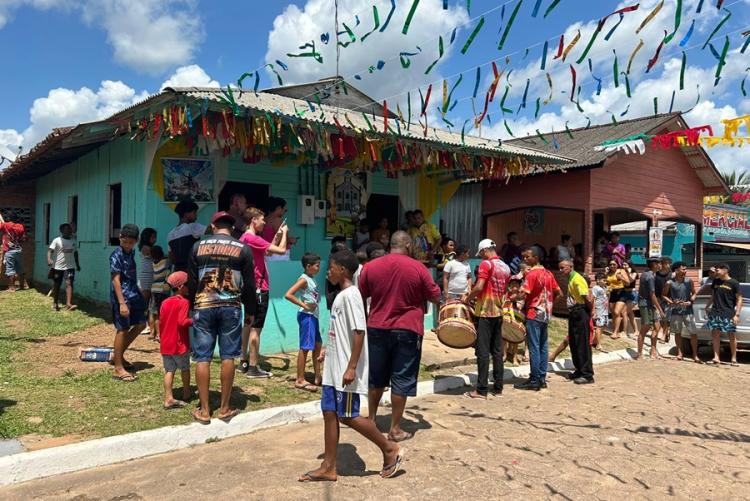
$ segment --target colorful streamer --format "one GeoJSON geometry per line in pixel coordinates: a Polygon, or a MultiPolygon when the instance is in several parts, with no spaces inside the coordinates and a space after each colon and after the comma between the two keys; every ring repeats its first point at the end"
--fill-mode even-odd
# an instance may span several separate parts
{"type": "Polygon", "coordinates": [[[630,74],[633,61],[638,52],[639,52],[644,45],[644,42],[642,38],[639,43],[635,48],[631,54],[629,58],[628,64],[626,72],[628,74],[630,74]]]}
{"type": "Polygon", "coordinates": [[[677,91],[673,90],[670,104],[669,113],[671,114],[673,110],[675,100],[676,92],[677,91]]]}
{"type": "MultiPolygon", "coordinates": [[[[453,93],[456,89],[461,83],[463,79],[463,74],[460,74],[458,79],[453,85],[447,95],[447,100],[444,93],[444,99],[442,113],[444,114],[448,111],[448,107],[452,100],[453,93]]],[[[444,80],[444,92],[447,87],[447,82],[448,81],[444,80]]]]}
{"type": "Polygon", "coordinates": [[[501,111],[504,113],[512,113],[512,110],[505,107],[505,102],[507,98],[510,87],[506,86],[505,89],[504,94],[502,98],[500,103],[501,111]]]}
{"type": "Polygon", "coordinates": [[[275,59],[276,64],[284,70],[284,71],[288,71],[288,66],[284,63],[281,61],[277,59],[276,61],[275,59]]]}
{"type": "Polygon", "coordinates": [[[507,120],[504,120],[504,125],[506,130],[511,137],[515,137],[507,122],[507,120]]]}
{"type": "Polygon", "coordinates": [[[609,40],[620,25],[622,22],[624,18],[624,14],[620,13],[618,22],[611,29],[605,37],[604,39],[605,41],[609,41],[609,40]]]}
{"type": "Polygon", "coordinates": [[[549,104],[551,101],[553,97],[553,84],[551,76],[549,72],[547,72],[546,75],[550,93],[548,97],[544,102],[545,105],[549,104]]]}
{"type": "Polygon", "coordinates": [[[485,19],[483,15],[480,20],[468,38],[461,51],[462,54],[466,54],[466,53],[473,42],[475,38],[484,25],[485,23],[485,19]]]}
{"type": "Polygon", "coordinates": [[[576,64],[581,64],[586,58],[595,41],[602,29],[607,18],[602,18],[604,19],[600,20],[588,43],[583,52],[576,62],[576,64]]]}
{"type": "Polygon", "coordinates": [[[344,42],[338,41],[339,46],[345,48],[347,47],[356,41],[356,37],[351,29],[345,24],[347,23],[342,23],[343,27],[344,27],[344,31],[337,33],[337,40],[338,40],[338,36],[343,34],[347,34],[349,38],[349,42],[344,42]]]}
{"type": "Polygon", "coordinates": [[[658,97],[654,97],[653,99],[654,115],[658,115],[658,97]]]}
{"type": "Polygon", "coordinates": [[[523,2],[523,0],[519,0],[510,17],[507,25],[506,25],[501,38],[498,46],[498,50],[502,50],[508,35],[523,2]]]}
{"type": "Polygon", "coordinates": [[[538,97],[536,100],[536,107],[535,111],[534,118],[537,119],[539,115],[541,103],[540,104],[541,98],[538,97]]]}
{"type": "Polygon", "coordinates": [[[741,86],[740,87],[742,95],[746,98],[747,94],[745,87],[745,83],[747,78],[747,73],[749,70],[750,72],[750,67],[749,67],[745,70],[746,72],[746,73],[741,82],[741,86]]]}
{"type": "Polygon", "coordinates": [[[684,90],[684,81],[686,66],[686,53],[684,50],[682,53],[682,57],[680,73],[680,90],[684,90]]]}
{"type": "Polygon", "coordinates": [[[421,0],[413,0],[413,2],[405,21],[402,30],[402,34],[407,35],[409,29],[415,13],[420,1],[421,0]]]}
{"type": "Polygon", "coordinates": [[[571,64],[570,66],[572,82],[572,87],[571,91],[570,100],[574,102],[575,93],[576,87],[577,73],[573,65],[571,64]]]}
{"type": "Polygon", "coordinates": [[[664,0],[661,0],[660,2],[644,20],[641,24],[637,29],[635,33],[638,34],[642,31],[645,26],[647,26],[660,11],[663,7],[664,3],[664,0]]]}
{"type": "Polygon", "coordinates": [[[626,96],[631,99],[631,90],[629,78],[628,74],[624,72],[620,73],[624,76],[624,80],[626,92],[626,96]]]}
{"type": "Polygon", "coordinates": [[[597,88],[596,95],[600,95],[601,94],[602,86],[602,79],[597,77],[593,74],[593,66],[591,58],[588,59],[588,64],[590,72],[592,77],[597,83],[597,88]]]}
{"type": "Polygon", "coordinates": [[[541,70],[545,70],[546,68],[546,64],[548,48],[548,41],[545,41],[543,48],[541,62],[541,70]]]}
{"type": "Polygon", "coordinates": [[[481,79],[481,66],[477,66],[476,71],[475,83],[473,93],[473,98],[476,98],[481,79]]]}
{"type": "Polygon", "coordinates": [[[564,62],[572,49],[573,49],[578,42],[581,38],[581,33],[580,28],[577,32],[577,34],[574,38],[566,48],[563,53],[562,60],[564,62]]]}
{"type": "Polygon", "coordinates": [[[716,34],[727,21],[731,18],[732,14],[728,9],[723,9],[728,13],[717,25],[711,33],[701,48],[701,51],[705,49],[716,34]]]}
{"type": "Polygon", "coordinates": [[[553,0],[545,12],[544,17],[545,18],[550,14],[555,7],[559,4],[560,0],[553,0]]]}
{"type": "Polygon", "coordinates": [[[424,74],[429,74],[430,72],[443,56],[444,54],[444,44],[442,36],[440,36],[439,39],[439,54],[438,58],[429,65],[424,74]]]}
{"type": "Polygon", "coordinates": [[[573,134],[569,127],[569,121],[566,121],[565,124],[565,129],[567,134],[571,140],[573,140],[575,139],[573,134]]]}
{"type": "Polygon", "coordinates": [[[452,45],[455,40],[457,32],[457,28],[458,27],[454,28],[451,34],[449,45],[452,45]]]}
{"type": "Polygon", "coordinates": [[[538,14],[542,1],[543,0],[536,0],[536,2],[532,12],[532,17],[536,18],[538,14]]]}
{"type": "Polygon", "coordinates": [[[386,28],[387,28],[396,9],[396,0],[391,0],[391,8],[383,26],[380,29],[380,33],[384,32],[386,28]]]}
{"type": "MultiPolygon", "coordinates": [[[[665,43],[664,39],[662,39],[662,40],[657,48],[656,52],[652,59],[650,59],[647,68],[646,73],[649,73],[653,67],[654,67],[658,60],[661,51],[665,43]]],[[[665,36],[667,35],[667,31],[665,29],[665,36]]]]}
{"type": "Polygon", "coordinates": [[[715,79],[714,86],[717,86],[721,79],[721,74],[724,67],[726,63],[726,57],[728,52],[729,46],[729,37],[725,35],[725,41],[717,66],[715,74],[715,79]]]}
{"type": "Polygon", "coordinates": [[[517,112],[517,113],[520,112],[520,109],[525,109],[527,105],[527,100],[528,92],[530,84],[530,79],[527,79],[524,92],[523,94],[522,101],[517,112]]]}
{"type": "Polygon", "coordinates": [[[399,55],[401,66],[405,69],[410,67],[411,63],[410,57],[417,55],[422,51],[420,47],[416,46],[417,52],[400,52],[399,55]]]}
{"type": "Polygon", "coordinates": [[[363,42],[380,27],[380,22],[379,13],[377,7],[378,6],[373,5],[373,11],[374,25],[373,29],[361,37],[360,41],[363,42]]]}
{"type": "Polygon", "coordinates": [[[699,0],[699,2],[696,10],[696,14],[702,13],[701,12],[703,6],[704,0],[699,0]]]}
{"type": "Polygon", "coordinates": [[[619,86],[619,77],[618,62],[618,58],[616,52],[617,51],[613,49],[614,56],[613,69],[613,79],[615,87],[616,88],[620,87],[619,86]]]}
{"type": "Polygon", "coordinates": [[[685,47],[692,36],[694,31],[695,25],[695,20],[693,20],[691,24],[691,26],[688,31],[684,38],[683,38],[679,44],[681,47],[685,47]]]}
{"type": "Polygon", "coordinates": [[[311,57],[315,59],[319,63],[323,64],[323,58],[321,54],[316,51],[315,44],[314,40],[298,47],[301,51],[308,48],[312,49],[308,52],[298,53],[299,54],[286,53],[287,57],[294,57],[298,58],[303,57],[311,57]]]}
{"type": "Polygon", "coordinates": [[[562,57],[564,46],[564,35],[563,33],[560,37],[557,53],[555,57],[552,59],[558,59],[562,57]]]}
{"type": "Polygon", "coordinates": [[[672,40],[676,34],[680,26],[681,22],[682,9],[683,5],[683,0],[677,0],[677,4],[675,14],[675,24],[674,29],[672,33],[666,36],[664,40],[664,44],[668,44],[672,40]]]}
{"type": "Polygon", "coordinates": [[[742,34],[746,37],[746,39],[740,51],[743,55],[750,44],[750,31],[742,34]]]}

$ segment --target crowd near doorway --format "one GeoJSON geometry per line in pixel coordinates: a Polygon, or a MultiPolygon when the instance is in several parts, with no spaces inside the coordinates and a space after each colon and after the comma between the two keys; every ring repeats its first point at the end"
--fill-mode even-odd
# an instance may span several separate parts
{"type": "Polygon", "coordinates": [[[231,197],[235,194],[242,194],[245,196],[248,206],[253,206],[265,212],[267,208],[269,197],[269,185],[261,184],[229,181],[225,184],[218,197],[218,210],[228,210],[231,204],[231,197]]]}

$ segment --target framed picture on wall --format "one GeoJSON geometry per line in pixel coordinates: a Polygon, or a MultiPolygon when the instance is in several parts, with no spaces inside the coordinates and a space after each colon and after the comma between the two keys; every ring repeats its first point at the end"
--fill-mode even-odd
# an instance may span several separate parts
{"type": "Polygon", "coordinates": [[[524,233],[531,235],[544,235],[544,208],[529,208],[525,210],[523,224],[524,233]]]}
{"type": "Polygon", "coordinates": [[[356,224],[366,213],[366,209],[369,196],[367,173],[361,173],[341,168],[336,168],[327,173],[326,188],[327,212],[326,217],[326,238],[332,238],[339,235],[350,237],[354,233],[356,224]]]}
{"type": "Polygon", "coordinates": [[[188,199],[198,203],[209,203],[214,201],[214,176],[212,163],[209,159],[193,158],[161,158],[163,177],[163,198],[165,202],[172,203],[188,199]]]}

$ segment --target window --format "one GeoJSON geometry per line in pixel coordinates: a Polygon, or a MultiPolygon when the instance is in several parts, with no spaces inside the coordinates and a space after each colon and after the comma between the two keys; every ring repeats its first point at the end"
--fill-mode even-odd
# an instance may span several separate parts
{"type": "Polygon", "coordinates": [[[77,226],[78,206],[78,198],[77,194],[72,196],[68,197],[68,217],[66,222],[70,223],[77,226]]]}
{"type": "Polygon", "coordinates": [[[119,235],[122,225],[122,187],[121,183],[109,185],[109,200],[108,237],[110,245],[115,246],[119,244],[119,235]]]}
{"type": "Polygon", "coordinates": [[[50,241],[50,226],[51,206],[50,202],[43,205],[43,221],[44,241],[45,245],[49,245],[50,241]]]}

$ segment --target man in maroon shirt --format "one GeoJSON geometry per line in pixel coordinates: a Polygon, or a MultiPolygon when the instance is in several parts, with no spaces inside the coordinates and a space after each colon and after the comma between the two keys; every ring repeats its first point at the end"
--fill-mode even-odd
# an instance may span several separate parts
{"type": "Polygon", "coordinates": [[[400,423],[408,396],[416,396],[417,378],[421,356],[421,343],[424,330],[424,303],[429,300],[437,305],[440,295],[440,290],[425,267],[418,261],[410,257],[412,242],[411,238],[406,232],[398,231],[391,238],[391,253],[367,264],[359,278],[359,287],[364,300],[371,299],[368,322],[369,380],[369,417],[374,421],[385,386],[391,386],[392,417],[388,439],[399,442],[411,438],[412,434],[400,429],[400,423]]]}

